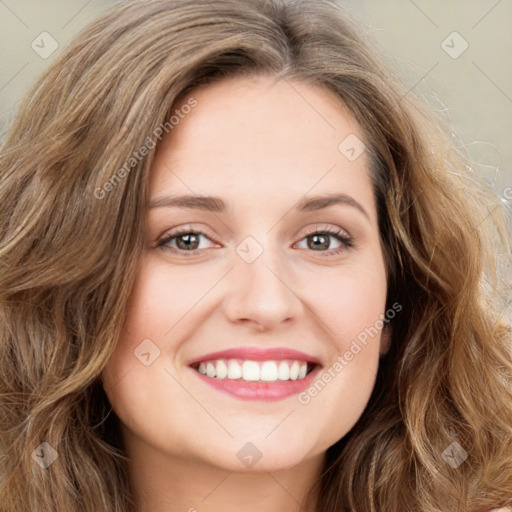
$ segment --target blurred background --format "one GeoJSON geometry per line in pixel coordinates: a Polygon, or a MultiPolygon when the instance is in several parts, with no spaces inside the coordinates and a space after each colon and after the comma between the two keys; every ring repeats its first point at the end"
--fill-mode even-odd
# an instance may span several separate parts
{"type": "MultiPolygon", "coordinates": [[[[346,10],[372,34],[377,44],[396,65],[409,89],[420,95],[452,122],[455,130],[475,163],[475,168],[493,187],[504,203],[512,205],[512,29],[512,2],[508,0],[338,0],[339,5],[346,10]]],[[[0,141],[2,140],[22,97],[36,77],[47,68],[68,43],[81,29],[118,1],[115,0],[0,0],[0,141]]]]}

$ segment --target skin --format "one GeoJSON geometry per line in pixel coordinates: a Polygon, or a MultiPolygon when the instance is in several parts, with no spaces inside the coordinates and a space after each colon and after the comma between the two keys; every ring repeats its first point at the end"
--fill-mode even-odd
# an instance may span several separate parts
{"type": "MultiPolygon", "coordinates": [[[[319,358],[325,371],[348,350],[358,335],[384,315],[387,286],[385,264],[378,231],[377,216],[366,151],[351,162],[337,147],[351,133],[364,140],[363,132],[348,110],[333,93],[321,87],[264,76],[228,79],[192,92],[198,104],[159,144],[150,174],[149,200],[169,194],[220,196],[228,205],[223,213],[163,206],[148,211],[145,246],[122,337],[101,378],[112,408],[121,421],[126,451],[131,459],[130,478],[139,511],[297,511],[306,491],[320,473],[326,450],[348,432],[361,416],[373,389],[380,355],[389,348],[388,330],[379,331],[308,404],[299,403],[296,395],[277,401],[246,401],[220,392],[203,383],[186,362],[211,352],[240,346],[293,348],[319,358]],[[291,210],[300,199],[339,191],[353,197],[368,215],[347,204],[337,204],[321,210],[298,213],[291,210]],[[201,231],[198,254],[189,255],[183,247],[183,236],[158,249],[155,243],[177,227],[201,231]],[[347,248],[331,235],[318,250],[308,234],[328,227],[341,229],[353,237],[355,247],[347,248]],[[250,235],[264,251],[250,264],[235,250],[250,235]],[[147,367],[133,352],[147,338],[161,351],[147,367]],[[263,456],[249,468],[236,455],[247,442],[253,443],[263,456]],[[341,253],[328,255],[341,247],[341,253]]],[[[157,353],[148,345],[152,357],[157,353]]]]}

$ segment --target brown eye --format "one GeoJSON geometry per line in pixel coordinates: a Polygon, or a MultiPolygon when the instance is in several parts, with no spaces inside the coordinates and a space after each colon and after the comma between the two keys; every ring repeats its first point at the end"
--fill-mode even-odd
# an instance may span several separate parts
{"type": "Polygon", "coordinates": [[[332,229],[328,228],[321,231],[314,231],[306,235],[302,240],[306,240],[306,248],[318,252],[325,252],[329,255],[334,255],[340,253],[353,246],[353,240],[347,233],[340,229],[332,229]],[[338,247],[330,249],[332,239],[336,239],[339,243],[338,247]]]}
{"type": "Polygon", "coordinates": [[[329,249],[331,236],[324,234],[315,234],[313,235],[309,235],[306,237],[310,243],[308,243],[308,248],[313,249],[329,249]]]}
{"type": "Polygon", "coordinates": [[[196,250],[199,245],[199,235],[192,233],[181,235],[173,238],[175,238],[177,242],[176,243],[178,248],[184,250],[196,250]]]}
{"type": "Polygon", "coordinates": [[[157,243],[157,247],[160,247],[174,251],[183,252],[189,252],[194,253],[200,249],[201,237],[209,240],[209,238],[203,233],[191,230],[181,230],[167,235],[157,243]]]}

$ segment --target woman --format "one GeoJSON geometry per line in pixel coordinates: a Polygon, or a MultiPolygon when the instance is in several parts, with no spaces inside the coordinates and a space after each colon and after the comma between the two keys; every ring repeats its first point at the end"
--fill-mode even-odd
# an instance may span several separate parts
{"type": "Polygon", "coordinates": [[[483,511],[512,504],[511,331],[493,266],[498,246],[510,256],[499,202],[465,167],[464,156],[454,152],[442,123],[394,79],[341,11],[331,2],[153,0],[124,2],[87,28],[33,87],[0,152],[1,356],[1,440],[3,452],[0,509],[4,512],[67,510],[137,512],[239,510],[296,511],[483,511]]]}

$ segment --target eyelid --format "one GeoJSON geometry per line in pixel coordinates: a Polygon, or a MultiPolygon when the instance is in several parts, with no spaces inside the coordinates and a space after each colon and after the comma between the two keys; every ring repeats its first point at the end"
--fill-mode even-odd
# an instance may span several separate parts
{"type": "Polygon", "coordinates": [[[317,233],[325,233],[343,235],[348,238],[352,239],[352,237],[348,231],[342,228],[337,226],[325,225],[321,225],[317,224],[314,228],[312,228],[302,235],[301,240],[305,237],[317,233]]]}

